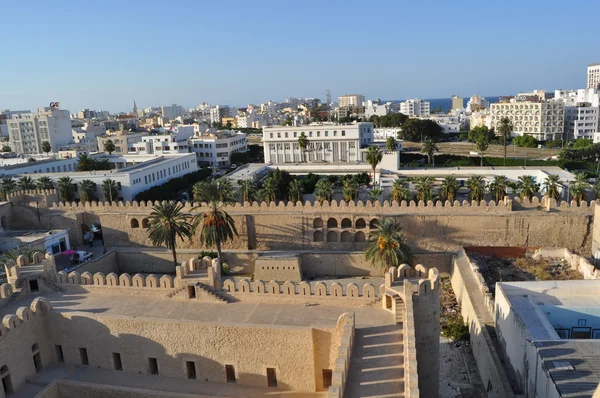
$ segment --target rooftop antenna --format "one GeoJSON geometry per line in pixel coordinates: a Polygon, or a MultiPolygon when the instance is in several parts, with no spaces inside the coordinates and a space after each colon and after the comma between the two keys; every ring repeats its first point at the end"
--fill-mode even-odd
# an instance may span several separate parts
{"type": "Polygon", "coordinates": [[[326,89],[326,103],[327,101],[326,109],[328,116],[328,122],[331,122],[330,103],[331,105],[331,91],[330,89],[326,89]]]}

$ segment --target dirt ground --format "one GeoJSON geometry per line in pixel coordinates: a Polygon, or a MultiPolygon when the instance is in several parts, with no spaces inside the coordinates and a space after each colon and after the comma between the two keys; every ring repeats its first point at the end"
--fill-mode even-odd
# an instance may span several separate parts
{"type": "MultiPolygon", "coordinates": [[[[560,151],[559,149],[535,148],[524,148],[513,146],[507,146],[507,157],[511,158],[515,157],[522,158],[526,156],[529,159],[545,159],[557,155],[560,151]]],[[[471,151],[476,152],[476,144],[467,142],[443,142],[437,144],[439,150],[439,154],[448,154],[469,156],[471,151]]],[[[484,156],[489,157],[504,157],[504,147],[501,145],[489,145],[489,149],[485,151],[484,156]]],[[[406,152],[421,152],[421,142],[403,142],[403,150],[406,152]]]]}

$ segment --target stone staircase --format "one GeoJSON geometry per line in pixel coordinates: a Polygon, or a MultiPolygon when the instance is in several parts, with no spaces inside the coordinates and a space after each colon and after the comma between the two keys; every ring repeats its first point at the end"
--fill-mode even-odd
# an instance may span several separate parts
{"type": "Polygon", "coordinates": [[[49,279],[45,278],[42,278],[42,283],[49,289],[56,292],[64,292],[64,289],[63,289],[54,282],[49,279]]]}
{"type": "Polygon", "coordinates": [[[187,298],[187,285],[185,285],[171,292],[166,295],[167,298],[176,299],[180,299],[187,298]]]}
{"type": "Polygon", "coordinates": [[[194,285],[197,287],[196,292],[197,296],[211,299],[223,303],[231,303],[237,301],[220,290],[219,292],[208,285],[203,283],[199,282],[194,285]]]}

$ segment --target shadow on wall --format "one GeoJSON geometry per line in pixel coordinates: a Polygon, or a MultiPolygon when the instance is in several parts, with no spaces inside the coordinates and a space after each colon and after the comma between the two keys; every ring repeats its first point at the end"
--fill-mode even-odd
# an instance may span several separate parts
{"type": "MultiPolygon", "coordinates": [[[[66,317],[58,313],[51,313],[48,331],[49,343],[56,362],[62,362],[73,365],[85,365],[94,368],[123,371],[128,373],[151,374],[181,379],[196,379],[201,383],[226,383],[228,377],[232,377],[242,386],[268,387],[268,382],[266,369],[257,369],[256,373],[238,373],[238,365],[233,357],[228,375],[225,365],[203,356],[190,353],[181,353],[174,355],[169,355],[161,343],[135,334],[121,333],[117,335],[113,334],[107,325],[89,317],[81,316],[66,317]],[[62,353],[63,361],[58,358],[59,352],[62,353]]],[[[123,331],[140,327],[142,332],[152,334],[155,325],[151,322],[141,322],[129,325],[118,320],[106,319],[106,321],[123,331]]],[[[289,386],[278,380],[276,389],[289,390],[289,386]]],[[[174,344],[176,340],[171,336],[157,334],[161,338],[174,344]]],[[[214,347],[222,344],[218,335],[214,335],[214,347]]],[[[203,350],[190,342],[190,349],[203,350]]]]}

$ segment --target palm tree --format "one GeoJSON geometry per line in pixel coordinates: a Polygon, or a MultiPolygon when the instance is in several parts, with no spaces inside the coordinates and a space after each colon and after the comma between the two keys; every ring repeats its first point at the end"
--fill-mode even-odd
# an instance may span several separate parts
{"type": "Polygon", "coordinates": [[[113,180],[109,179],[105,179],[102,184],[102,188],[104,196],[105,201],[113,202],[114,201],[118,199],[118,195],[119,195],[117,183],[113,180]]]}
{"type": "Polygon", "coordinates": [[[32,178],[28,176],[22,176],[17,183],[17,186],[19,190],[32,190],[36,188],[36,185],[32,178]]]}
{"type": "Polygon", "coordinates": [[[64,202],[71,202],[74,198],[74,194],[76,189],[73,180],[69,177],[65,176],[58,179],[57,188],[60,200],[64,202]]]}
{"type": "Polygon", "coordinates": [[[447,200],[453,202],[460,187],[456,177],[453,175],[449,175],[444,178],[441,186],[440,195],[443,200],[447,200]]]}
{"type": "Polygon", "coordinates": [[[332,196],[333,184],[325,178],[320,180],[319,180],[315,186],[315,190],[314,193],[315,197],[318,201],[322,203],[326,200],[331,202],[332,196]]]}
{"type": "Polygon", "coordinates": [[[104,152],[108,152],[110,156],[116,149],[114,142],[110,139],[104,142],[103,148],[104,152]]]}
{"type": "Polygon", "coordinates": [[[309,143],[309,141],[304,132],[302,132],[299,137],[298,140],[298,144],[301,151],[302,157],[302,161],[305,162],[305,153],[309,143]]]}
{"type": "Polygon", "coordinates": [[[110,164],[111,164],[108,159],[104,158],[105,159],[97,160],[91,159],[95,162],[94,163],[95,170],[110,170],[110,164]]]}
{"type": "Polygon", "coordinates": [[[222,205],[235,203],[237,198],[233,195],[224,197],[219,193],[218,183],[214,180],[198,182],[193,187],[194,200],[198,202],[204,202],[208,204],[208,209],[200,215],[194,217],[193,222],[194,228],[201,224],[200,242],[209,247],[216,246],[219,258],[222,258],[221,246],[229,240],[233,240],[235,234],[236,238],[238,235],[233,218],[225,211],[221,209],[222,205]]]}
{"type": "Polygon", "coordinates": [[[79,155],[76,166],[76,171],[92,171],[96,169],[96,163],[95,159],[94,159],[87,154],[84,153],[79,155]]]}
{"type": "Polygon", "coordinates": [[[226,177],[222,177],[217,180],[218,185],[220,194],[223,197],[229,197],[234,196],[234,190],[230,180],[226,177]]]}
{"type": "Polygon", "coordinates": [[[359,186],[358,182],[353,179],[347,179],[343,181],[342,193],[343,199],[344,201],[349,202],[354,201],[358,193],[359,187],[359,186]]]}
{"type": "Polygon", "coordinates": [[[488,149],[489,145],[489,138],[487,134],[481,134],[476,141],[476,148],[480,153],[480,167],[483,167],[483,158],[484,152],[488,149]]]}
{"type": "Polygon", "coordinates": [[[54,183],[50,177],[44,176],[37,179],[36,183],[36,187],[41,190],[45,190],[54,189],[54,183]]]}
{"type": "Polygon", "coordinates": [[[375,174],[377,165],[381,162],[383,155],[383,154],[377,146],[370,146],[368,149],[366,157],[367,162],[370,164],[373,170],[373,185],[375,182],[375,174]]]}
{"type": "Polygon", "coordinates": [[[504,148],[504,166],[506,166],[507,148],[507,143],[509,138],[510,138],[514,128],[511,120],[507,117],[503,117],[500,122],[496,129],[497,133],[501,138],[504,148]]]}
{"type": "Polygon", "coordinates": [[[379,197],[383,191],[383,190],[377,187],[373,187],[369,192],[369,195],[372,202],[378,201],[379,197]]]}
{"type": "Polygon", "coordinates": [[[466,185],[469,189],[469,199],[474,200],[478,202],[483,200],[485,194],[486,188],[486,183],[483,177],[475,175],[470,177],[466,182],[466,185]]]}
{"type": "Polygon", "coordinates": [[[386,149],[391,152],[396,151],[397,149],[397,142],[396,138],[392,137],[388,137],[386,140],[386,149]]]}
{"type": "Polygon", "coordinates": [[[304,185],[302,181],[298,179],[294,179],[290,184],[288,188],[288,197],[291,202],[295,203],[299,201],[302,201],[303,197],[303,195],[304,185]]]}
{"type": "Polygon", "coordinates": [[[433,187],[434,179],[431,177],[419,177],[415,180],[416,188],[416,199],[419,201],[423,201],[426,203],[433,199],[433,187]]]}
{"type": "Polygon", "coordinates": [[[432,166],[435,166],[434,161],[434,154],[435,152],[439,152],[439,150],[435,142],[431,139],[427,139],[426,141],[422,143],[422,146],[421,153],[427,155],[428,159],[428,164],[432,164],[432,166]]]}
{"type": "Polygon", "coordinates": [[[84,203],[87,202],[91,202],[97,200],[96,193],[96,184],[92,181],[88,179],[81,181],[79,185],[80,201],[84,203]]]}
{"type": "Polygon", "coordinates": [[[0,182],[0,190],[5,200],[6,200],[8,194],[16,190],[17,185],[13,179],[12,177],[2,177],[2,179],[0,182]]]}
{"type": "Polygon", "coordinates": [[[395,201],[399,203],[403,201],[408,201],[410,196],[410,190],[407,185],[405,179],[398,178],[393,182],[392,187],[392,201],[395,201]]]}
{"type": "Polygon", "coordinates": [[[539,191],[540,186],[535,181],[534,177],[527,175],[523,176],[520,176],[518,180],[517,187],[519,191],[519,196],[523,199],[527,198],[527,199],[531,200],[539,191]]]}
{"type": "Polygon", "coordinates": [[[579,205],[581,201],[586,199],[586,188],[589,184],[585,174],[583,173],[575,173],[575,182],[573,186],[572,186],[570,190],[573,200],[576,200],[579,205]]]}
{"type": "Polygon", "coordinates": [[[250,202],[253,200],[256,190],[256,186],[254,180],[243,180],[239,179],[238,182],[242,203],[245,202],[250,202]]]}
{"type": "Polygon", "coordinates": [[[174,267],[178,266],[176,252],[177,236],[181,239],[191,238],[193,230],[192,224],[190,223],[191,215],[182,212],[183,205],[172,202],[165,202],[154,206],[148,220],[148,225],[147,229],[150,239],[154,246],[159,246],[164,245],[172,251],[174,267]]]}
{"type": "Polygon", "coordinates": [[[503,200],[507,193],[507,190],[509,186],[509,179],[505,176],[501,175],[499,176],[495,176],[491,183],[489,184],[489,188],[490,192],[494,197],[496,202],[498,203],[503,200]]]}
{"type": "Polygon", "coordinates": [[[385,270],[392,266],[398,266],[410,259],[410,252],[409,247],[405,244],[405,240],[401,230],[401,225],[391,218],[386,218],[377,224],[377,228],[370,233],[369,237],[369,241],[366,248],[365,255],[366,259],[375,267],[385,270]]]}
{"type": "Polygon", "coordinates": [[[562,182],[560,179],[559,175],[551,174],[547,176],[547,177],[543,184],[543,186],[545,191],[545,195],[556,200],[559,200],[560,194],[559,187],[561,186],[562,182]]]}
{"type": "Polygon", "coordinates": [[[259,190],[258,195],[261,200],[269,203],[276,200],[277,188],[276,180],[272,177],[267,177],[264,181],[261,189],[259,190]]]}
{"type": "Polygon", "coordinates": [[[592,187],[596,195],[596,200],[600,200],[600,183],[598,183],[592,187]]]}

